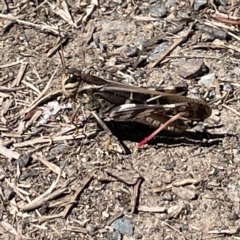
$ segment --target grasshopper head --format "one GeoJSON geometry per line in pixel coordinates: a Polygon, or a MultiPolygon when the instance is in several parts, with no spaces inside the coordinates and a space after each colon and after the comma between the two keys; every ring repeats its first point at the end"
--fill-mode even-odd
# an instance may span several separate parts
{"type": "Polygon", "coordinates": [[[66,98],[74,97],[77,93],[78,90],[81,83],[81,71],[80,71],[76,69],[72,68],[65,71],[62,77],[62,88],[63,94],[64,94],[66,98]]]}

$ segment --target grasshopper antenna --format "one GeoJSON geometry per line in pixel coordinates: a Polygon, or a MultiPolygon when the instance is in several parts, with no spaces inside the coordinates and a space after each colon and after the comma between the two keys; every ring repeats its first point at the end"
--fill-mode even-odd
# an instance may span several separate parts
{"type": "Polygon", "coordinates": [[[60,51],[58,51],[60,58],[64,74],[66,77],[66,66],[64,58],[63,47],[63,43],[61,35],[60,27],[58,25],[58,29],[60,40],[60,44],[59,42],[60,46],[60,51]]]}
{"type": "Polygon", "coordinates": [[[71,97],[75,98],[78,90],[81,83],[81,77],[78,73],[74,68],[70,69],[67,69],[64,58],[63,48],[63,44],[67,39],[67,38],[62,41],[61,37],[60,28],[58,28],[60,37],[60,42],[59,44],[61,51],[59,51],[61,62],[63,68],[62,83],[62,92],[66,98],[70,98],[71,97]]]}

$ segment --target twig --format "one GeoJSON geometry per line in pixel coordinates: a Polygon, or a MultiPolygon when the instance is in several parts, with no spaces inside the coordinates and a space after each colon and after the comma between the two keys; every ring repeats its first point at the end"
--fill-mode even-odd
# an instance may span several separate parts
{"type": "Polygon", "coordinates": [[[35,24],[27,21],[21,20],[20,20],[16,17],[13,16],[9,14],[0,14],[0,18],[2,18],[14,21],[18,23],[19,24],[28,25],[26,26],[31,26],[44,31],[44,30],[49,31],[56,35],[60,34],[58,32],[58,28],[53,26],[51,26],[44,24],[35,24]]]}
{"type": "Polygon", "coordinates": [[[33,158],[34,159],[41,162],[42,163],[46,166],[52,171],[59,175],[61,173],[63,174],[61,175],[65,178],[66,177],[66,173],[63,172],[60,167],[59,167],[53,163],[48,161],[45,159],[44,158],[44,157],[37,155],[39,154],[34,153],[32,156],[33,158]]]}
{"type": "Polygon", "coordinates": [[[108,151],[110,143],[111,143],[112,137],[113,135],[111,131],[108,127],[98,116],[95,112],[91,112],[91,113],[103,129],[107,134],[108,135],[108,139],[107,140],[104,144],[104,148],[107,152],[108,151]]]}
{"type": "MultiPolygon", "coordinates": [[[[32,210],[38,208],[46,202],[52,198],[51,195],[51,194],[56,187],[58,183],[61,176],[61,175],[63,168],[61,168],[61,170],[58,175],[56,181],[54,181],[48,190],[44,193],[37,197],[32,201],[25,205],[25,206],[20,210],[24,212],[32,210]]],[[[63,187],[62,192],[66,191],[66,188],[64,188],[63,187]]]]}
{"type": "Polygon", "coordinates": [[[137,183],[133,186],[133,190],[131,200],[131,204],[132,208],[131,211],[132,215],[134,213],[136,209],[138,204],[139,194],[140,185],[141,185],[143,179],[141,179],[143,178],[139,179],[137,183]]]}
{"type": "Polygon", "coordinates": [[[19,72],[17,76],[13,82],[12,81],[11,87],[19,86],[19,84],[23,77],[28,65],[28,62],[22,62],[20,67],[19,72]]]}
{"type": "Polygon", "coordinates": [[[81,139],[92,136],[93,135],[97,132],[94,131],[87,134],[74,135],[64,136],[52,136],[51,138],[47,136],[40,137],[35,139],[26,141],[21,143],[17,143],[13,144],[15,148],[24,147],[31,145],[40,144],[45,143],[62,141],[66,140],[81,139]]]}
{"type": "Polygon", "coordinates": [[[182,233],[177,229],[172,226],[166,222],[164,221],[161,222],[164,223],[166,225],[170,228],[174,230],[178,233],[180,233],[178,234],[182,236],[184,240],[186,240],[185,236],[182,234],[184,233],[182,233]]]}
{"type": "Polygon", "coordinates": [[[73,203],[66,206],[62,214],[63,218],[67,218],[66,217],[73,205],[73,204],[82,192],[91,181],[92,181],[93,177],[91,176],[87,176],[83,179],[81,188],[78,187],[80,186],[76,186],[75,193],[70,199],[69,201],[73,203]]]}
{"type": "Polygon", "coordinates": [[[167,208],[165,207],[158,207],[160,206],[156,207],[152,207],[140,205],[139,207],[138,205],[138,211],[144,212],[159,213],[163,213],[167,212],[167,208]]]}
{"type": "Polygon", "coordinates": [[[166,56],[170,53],[179,45],[185,41],[188,37],[191,31],[193,26],[194,26],[195,22],[191,24],[187,32],[183,37],[177,38],[169,48],[159,56],[159,58],[154,61],[156,62],[153,62],[147,65],[147,68],[151,69],[155,67],[158,64],[165,59],[166,56]]]}
{"type": "Polygon", "coordinates": [[[112,217],[107,221],[106,226],[110,226],[111,224],[112,223],[117,219],[123,216],[124,215],[123,212],[120,213],[112,217]]]}
{"type": "Polygon", "coordinates": [[[8,64],[0,65],[0,68],[6,68],[10,67],[15,66],[22,63],[24,61],[20,60],[18,61],[16,61],[8,64]]]}
{"type": "Polygon", "coordinates": [[[227,19],[223,17],[219,16],[213,16],[212,18],[215,20],[220,21],[220,22],[229,24],[234,25],[240,25],[240,21],[238,20],[231,19],[227,19]]]}
{"type": "Polygon", "coordinates": [[[236,115],[240,116],[240,113],[234,109],[230,107],[225,104],[222,104],[222,106],[226,108],[236,114],[236,115]]]}
{"type": "Polygon", "coordinates": [[[27,194],[27,193],[18,187],[12,182],[11,182],[6,178],[5,177],[5,182],[9,185],[20,198],[25,201],[26,199],[22,194],[23,192],[26,196],[27,194]]]}

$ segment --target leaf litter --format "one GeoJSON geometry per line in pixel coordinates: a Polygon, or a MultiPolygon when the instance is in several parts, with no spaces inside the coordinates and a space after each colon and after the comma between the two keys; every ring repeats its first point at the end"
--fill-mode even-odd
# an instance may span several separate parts
{"type": "Polygon", "coordinates": [[[1,237],[10,239],[19,238],[92,239],[120,239],[124,234],[124,239],[194,239],[198,238],[231,239],[240,237],[239,230],[239,168],[240,152],[239,135],[240,131],[239,110],[239,31],[238,26],[240,21],[238,1],[167,1],[160,5],[153,1],[63,1],[54,2],[44,1],[25,1],[1,2],[0,24],[1,28],[0,57],[0,155],[1,237]],[[63,43],[64,58],[67,67],[74,67],[106,79],[147,87],[169,87],[184,81],[188,85],[190,94],[205,97],[213,109],[213,114],[202,126],[198,126],[180,135],[161,133],[138,151],[134,151],[135,144],[150,130],[142,125],[128,123],[118,124],[109,122],[107,126],[122,144],[114,140],[109,152],[104,151],[103,145],[107,138],[106,133],[84,108],[80,107],[76,113],[77,103],[74,99],[64,99],[61,88],[61,76],[64,71],[58,53],[61,49],[60,38],[63,43]],[[126,222],[131,230],[128,234],[114,231],[112,227],[118,222],[126,222]]]}

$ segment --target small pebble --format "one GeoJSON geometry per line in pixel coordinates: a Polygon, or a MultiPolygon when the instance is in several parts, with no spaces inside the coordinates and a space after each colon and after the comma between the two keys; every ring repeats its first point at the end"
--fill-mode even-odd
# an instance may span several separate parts
{"type": "Polygon", "coordinates": [[[123,234],[130,236],[134,235],[133,234],[133,226],[130,220],[127,219],[123,217],[121,218],[119,218],[114,221],[111,225],[111,227],[112,227],[116,230],[123,234]]]}
{"type": "Polygon", "coordinates": [[[233,94],[234,90],[233,86],[229,83],[224,83],[223,87],[223,91],[229,93],[229,94],[233,94]]]}
{"type": "Polygon", "coordinates": [[[173,200],[172,195],[168,192],[164,193],[164,194],[160,196],[160,201],[172,201],[173,200]]]}
{"type": "Polygon", "coordinates": [[[153,17],[161,18],[162,17],[166,17],[168,13],[168,12],[164,6],[159,4],[158,5],[152,6],[148,9],[150,9],[150,15],[153,17]]]}
{"type": "Polygon", "coordinates": [[[94,233],[96,231],[96,227],[95,226],[91,224],[87,224],[86,229],[89,233],[94,233]]]}
{"type": "Polygon", "coordinates": [[[193,9],[194,7],[194,11],[196,11],[200,10],[200,8],[204,7],[207,3],[209,1],[205,0],[195,0],[194,2],[193,9]]]}
{"type": "Polygon", "coordinates": [[[215,79],[215,75],[216,74],[212,73],[210,74],[209,74],[202,76],[198,82],[198,83],[207,87],[211,87],[209,86],[212,85],[214,83],[215,79]]]}
{"type": "Polygon", "coordinates": [[[15,196],[15,192],[12,190],[8,188],[6,188],[6,190],[5,188],[3,192],[4,196],[5,200],[11,201],[10,200],[15,196]]]}

